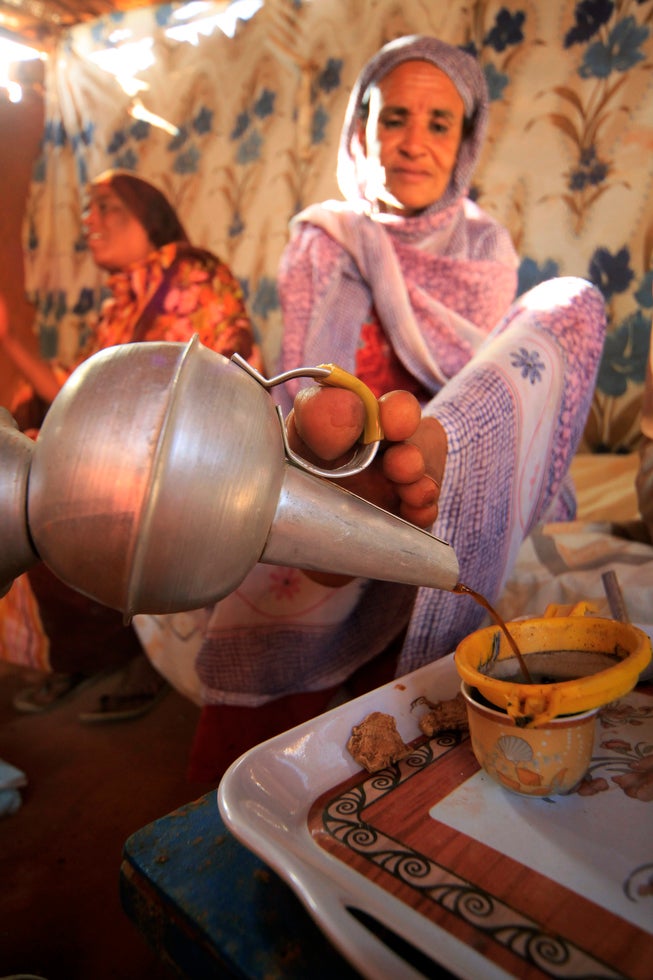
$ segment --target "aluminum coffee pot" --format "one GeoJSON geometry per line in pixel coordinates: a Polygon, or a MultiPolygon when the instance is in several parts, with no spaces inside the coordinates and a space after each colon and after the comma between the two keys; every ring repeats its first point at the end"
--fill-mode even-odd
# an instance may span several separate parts
{"type": "Polygon", "coordinates": [[[331,365],[302,369],[267,380],[236,354],[230,361],[193,338],[188,344],[158,342],[129,344],[105,349],[79,365],[52,403],[35,444],[15,452],[16,432],[0,424],[0,464],[12,453],[11,502],[0,501],[0,531],[13,545],[0,559],[0,588],[40,557],[56,576],[76,590],[124,613],[126,621],[138,613],[167,613],[208,606],[236,589],[257,561],[452,590],[458,581],[458,562],[450,545],[333,484],[332,479],[358,472],[372,461],[381,437],[376,399],[357,379],[331,365]],[[313,377],[322,383],[354,388],[364,397],[368,419],[364,439],[353,459],[338,471],[321,470],[294,454],[287,442],[284,421],[268,389],[295,376],[313,377]]]}

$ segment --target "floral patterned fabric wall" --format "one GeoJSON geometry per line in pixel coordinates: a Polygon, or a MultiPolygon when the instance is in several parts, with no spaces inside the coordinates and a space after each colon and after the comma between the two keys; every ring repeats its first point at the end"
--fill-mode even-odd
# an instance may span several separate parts
{"type": "Polygon", "coordinates": [[[633,449],[636,441],[652,308],[653,0],[504,0],[448,0],[260,0],[247,10],[247,0],[207,5],[192,42],[175,39],[180,3],[155,6],[78,27],[64,36],[48,67],[46,121],[42,154],[35,169],[25,226],[27,287],[38,309],[36,326],[43,354],[70,361],[92,325],[103,283],[85,248],[80,223],[85,181],[110,166],[127,167],[157,183],[175,204],[193,240],[216,251],[240,278],[269,369],[273,371],[282,328],[275,286],[276,271],[292,215],[311,202],[339,195],[334,175],[339,132],[350,87],[363,63],[387,40],[406,33],[432,33],[476,53],[484,69],[492,98],[489,138],[471,193],[510,229],[521,258],[520,290],[558,273],[584,276],[601,287],[609,309],[610,329],[587,433],[587,448],[633,449]],[[129,73],[116,63],[127,51],[141,60],[129,73]],[[220,13],[223,27],[203,33],[207,15],[220,13]]]}

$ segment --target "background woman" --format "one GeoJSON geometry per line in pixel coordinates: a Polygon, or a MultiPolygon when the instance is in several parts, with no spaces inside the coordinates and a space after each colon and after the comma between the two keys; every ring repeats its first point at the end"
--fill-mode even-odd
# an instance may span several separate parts
{"type": "MultiPolygon", "coordinates": [[[[212,253],[192,245],[173,207],[155,186],[130,172],[114,170],[103,173],[90,184],[83,221],[88,247],[97,265],[110,274],[107,284],[111,293],[77,363],[108,346],[139,341],[187,341],[196,333],[202,343],[229,357],[234,351],[257,362],[257,353],[240,286],[225,264],[212,253]]],[[[33,607],[24,594],[28,587],[37,600],[39,617],[31,623],[32,630],[45,633],[52,673],[40,684],[18,694],[14,703],[19,710],[37,712],[53,707],[93,677],[129,664],[115,692],[101,696],[96,709],[80,717],[87,722],[133,718],[150,708],[166,685],[144,656],[134,628],[123,626],[122,615],[78,594],[59,582],[41,563],[14,585],[12,592],[21,593],[20,603],[12,593],[2,602],[5,617],[19,606],[22,613],[33,607]]],[[[70,372],[33,356],[11,333],[4,301],[0,296],[0,346],[28,381],[29,395],[11,409],[23,429],[34,430],[70,372]]]]}

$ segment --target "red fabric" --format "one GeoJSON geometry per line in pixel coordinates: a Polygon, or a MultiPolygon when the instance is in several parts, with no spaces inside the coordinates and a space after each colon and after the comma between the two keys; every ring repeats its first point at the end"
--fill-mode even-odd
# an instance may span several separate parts
{"type": "Polygon", "coordinates": [[[257,707],[246,707],[226,705],[208,705],[203,707],[191,747],[187,773],[190,782],[218,782],[230,764],[250,748],[323,712],[334,694],[334,689],[323,691],[297,694],[284,697],[257,707]]]}
{"type": "MultiPolygon", "coordinates": [[[[217,783],[231,763],[251,748],[324,712],[338,689],[332,688],[323,691],[293,694],[255,708],[225,705],[208,705],[203,707],[190,751],[187,773],[189,782],[217,783]]],[[[397,658],[401,647],[401,637],[383,653],[361,668],[348,680],[346,688],[350,697],[356,697],[390,681],[394,676],[397,658]]]]}
{"type": "Polygon", "coordinates": [[[368,386],[377,398],[390,391],[399,390],[410,391],[421,402],[425,401],[429,396],[426,390],[413,375],[408,372],[401,362],[387,338],[374,311],[372,311],[372,318],[361,327],[360,345],[357,351],[355,371],[356,376],[368,386]]]}

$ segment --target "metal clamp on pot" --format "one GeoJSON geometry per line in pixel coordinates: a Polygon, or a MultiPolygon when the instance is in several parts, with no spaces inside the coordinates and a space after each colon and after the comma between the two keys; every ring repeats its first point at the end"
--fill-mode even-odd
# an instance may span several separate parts
{"type": "Polygon", "coordinates": [[[380,420],[378,402],[369,388],[357,378],[335,364],[323,364],[316,367],[304,367],[285,372],[270,379],[265,378],[243,358],[235,353],[230,360],[241,367],[257,380],[262,387],[269,389],[297,377],[309,377],[316,380],[322,385],[343,388],[355,392],[362,400],[365,410],[365,425],[357,447],[351,458],[342,466],[331,469],[324,469],[313,464],[293,451],[288,442],[286,428],[281,409],[277,406],[285,452],[287,457],[296,465],[314,475],[332,479],[339,479],[346,476],[352,476],[364,470],[374,459],[383,436],[380,420]]]}

